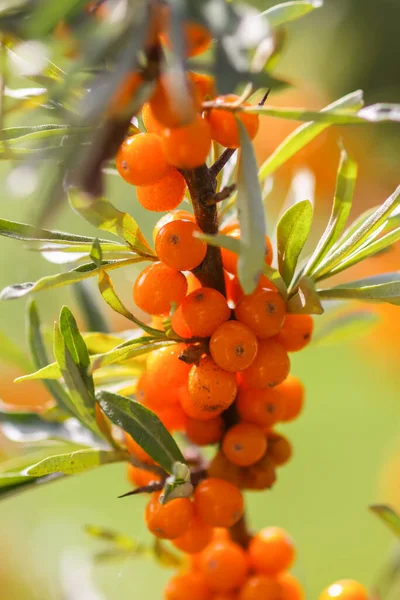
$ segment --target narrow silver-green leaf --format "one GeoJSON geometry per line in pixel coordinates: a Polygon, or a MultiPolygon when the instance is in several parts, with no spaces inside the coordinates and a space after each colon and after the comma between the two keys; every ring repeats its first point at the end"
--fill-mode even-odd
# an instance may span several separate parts
{"type": "MultiPolygon", "coordinates": [[[[92,237],[77,235],[59,231],[44,229],[30,225],[4,219],[0,219],[0,235],[20,240],[29,241],[51,241],[54,243],[66,244],[64,243],[75,244],[92,244],[94,240],[92,237]]],[[[101,239],[100,241],[105,244],[112,243],[107,240],[101,239]]]]}
{"type": "Polygon", "coordinates": [[[164,339],[165,340],[153,340],[150,338],[142,337],[126,343],[115,349],[103,354],[93,356],[92,359],[91,372],[104,366],[122,362],[136,357],[141,356],[153,351],[176,343],[176,341],[164,339]]]}
{"type": "Polygon", "coordinates": [[[346,341],[370,332],[380,319],[377,314],[371,311],[356,309],[358,310],[336,311],[332,314],[325,312],[324,317],[318,320],[318,326],[313,335],[312,344],[320,344],[325,345],[336,344],[340,344],[346,341]]]}
{"type": "Polygon", "coordinates": [[[376,514],[391,530],[396,536],[396,537],[400,538],[400,517],[398,513],[394,509],[387,505],[374,505],[370,506],[370,510],[376,514]]]}
{"type": "Polygon", "coordinates": [[[56,380],[62,377],[62,374],[59,366],[57,362],[54,362],[43,367],[32,373],[27,374],[19,377],[15,379],[15,382],[20,382],[32,380],[56,380]]]}
{"type": "Polygon", "coordinates": [[[76,320],[70,310],[67,306],[63,306],[60,315],[60,329],[66,346],[72,358],[77,366],[81,369],[87,369],[90,363],[89,354],[84,340],[79,331],[76,320]]]}
{"type": "Polygon", "coordinates": [[[312,225],[313,209],[310,201],[305,200],[295,204],[286,211],[281,218],[277,226],[277,240],[279,271],[286,285],[289,285],[293,278],[300,254],[307,240],[312,225]]]}
{"type": "Polygon", "coordinates": [[[54,473],[62,473],[65,475],[69,475],[82,472],[93,468],[112,463],[119,462],[126,460],[126,453],[118,451],[109,451],[94,449],[88,449],[86,450],[80,450],[66,454],[51,456],[26,469],[26,474],[30,476],[38,477],[54,473]]]}
{"type": "Polygon", "coordinates": [[[296,293],[289,299],[287,306],[289,313],[302,314],[323,314],[324,309],[321,303],[320,298],[315,288],[315,284],[313,280],[307,277],[302,277],[299,282],[296,293]]]}
{"type": "Polygon", "coordinates": [[[360,280],[354,281],[331,288],[318,290],[318,294],[320,298],[329,300],[336,299],[351,299],[376,302],[385,302],[396,305],[400,305],[400,271],[374,276],[360,280]]]}
{"type": "Polygon", "coordinates": [[[279,27],[287,23],[292,22],[304,16],[323,5],[323,0],[297,0],[282,3],[275,5],[263,12],[259,15],[266,18],[271,28],[279,27]]]}
{"type": "Polygon", "coordinates": [[[164,426],[158,417],[148,409],[137,402],[124,397],[105,391],[99,391],[96,396],[98,402],[101,408],[112,422],[133,437],[137,444],[150,455],[153,460],[168,472],[171,473],[175,462],[186,462],[174,439],[164,426]]]}

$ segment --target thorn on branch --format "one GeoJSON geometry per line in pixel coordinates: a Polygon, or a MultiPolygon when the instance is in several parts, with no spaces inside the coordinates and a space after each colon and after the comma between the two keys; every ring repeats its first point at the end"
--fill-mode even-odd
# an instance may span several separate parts
{"type": "Polygon", "coordinates": [[[156,481],[146,486],[142,486],[128,492],[119,496],[118,495],[118,499],[123,498],[130,496],[135,495],[142,493],[151,493],[157,491],[162,490],[164,486],[164,481],[156,481]]]}
{"type": "Polygon", "coordinates": [[[187,348],[179,355],[179,359],[185,363],[190,365],[194,364],[198,365],[202,356],[207,352],[207,342],[200,342],[192,345],[187,348]]]}
{"type": "Polygon", "coordinates": [[[207,206],[211,206],[216,204],[228,198],[236,189],[236,184],[232,184],[232,185],[227,186],[220,191],[220,192],[212,194],[206,199],[206,204],[207,206]]]}

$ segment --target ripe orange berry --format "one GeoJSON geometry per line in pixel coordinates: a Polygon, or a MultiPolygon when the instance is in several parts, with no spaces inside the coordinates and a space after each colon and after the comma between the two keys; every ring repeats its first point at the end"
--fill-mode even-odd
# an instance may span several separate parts
{"type": "Polygon", "coordinates": [[[140,487],[149,485],[151,482],[160,481],[160,476],[150,471],[145,469],[141,469],[130,464],[128,467],[128,478],[131,483],[136,486],[140,487]]]}
{"type": "Polygon", "coordinates": [[[153,133],[160,134],[164,127],[156,118],[151,106],[148,102],[143,105],[142,110],[141,116],[142,116],[143,123],[148,133],[153,133]]]}
{"type": "Polygon", "coordinates": [[[235,315],[238,320],[246,325],[261,339],[267,339],[276,335],[282,326],[286,312],[286,305],[284,299],[278,292],[268,289],[257,289],[252,294],[245,296],[239,302],[235,309],[235,315]]]}
{"type": "Polygon", "coordinates": [[[278,580],[280,584],[282,592],[281,591],[283,600],[304,600],[305,595],[302,587],[299,582],[294,576],[289,573],[284,573],[278,576],[278,580]]]}
{"type": "Polygon", "coordinates": [[[267,453],[269,457],[276,466],[281,466],[285,464],[289,461],[292,456],[293,452],[292,447],[290,443],[283,435],[273,432],[269,432],[267,440],[268,440],[268,449],[267,453]]]}
{"type": "Polygon", "coordinates": [[[288,375],[290,368],[290,361],[286,351],[281,344],[274,339],[259,341],[257,356],[251,365],[240,373],[243,380],[249,387],[256,388],[261,388],[272,387],[282,382],[288,375]]]}
{"type": "Polygon", "coordinates": [[[302,411],[304,402],[304,386],[298,378],[290,374],[282,383],[277,386],[277,390],[282,394],[285,400],[285,410],[284,414],[280,420],[287,422],[296,419],[302,411]]]}
{"type": "Polygon", "coordinates": [[[156,135],[152,133],[140,133],[126,139],[121,145],[116,157],[116,166],[119,173],[128,183],[138,186],[150,185],[155,183],[167,175],[169,168],[161,139],[156,135]]]}
{"type": "Polygon", "coordinates": [[[286,407],[284,399],[282,395],[279,391],[279,385],[275,388],[259,389],[248,388],[244,385],[240,385],[236,403],[236,408],[241,419],[259,426],[263,428],[268,428],[272,426],[276,423],[282,420],[286,407]]]}
{"type": "Polygon", "coordinates": [[[239,594],[239,600],[304,600],[304,594],[300,585],[294,577],[289,574],[285,574],[276,578],[271,578],[264,575],[256,575],[249,578],[242,588],[239,594]]]}
{"type": "Polygon", "coordinates": [[[173,330],[176,334],[182,338],[191,338],[193,335],[191,331],[187,325],[184,319],[182,311],[182,306],[179,306],[175,311],[172,316],[171,321],[171,325],[173,330]]]}
{"type": "MultiPolygon", "coordinates": [[[[252,139],[256,136],[259,125],[259,115],[242,112],[237,112],[236,115],[232,112],[221,108],[213,108],[208,113],[207,118],[210,124],[213,139],[223,146],[230,148],[238,148],[240,145],[240,137],[236,118],[239,118],[245,127],[248,135],[252,139]]],[[[239,96],[232,94],[220,96],[215,99],[216,104],[229,104],[239,101],[239,96]]],[[[249,106],[246,102],[244,105],[249,106]]]]}
{"type": "Polygon", "coordinates": [[[188,389],[190,398],[194,407],[199,410],[212,415],[216,416],[229,407],[234,402],[237,391],[237,384],[235,374],[226,371],[217,366],[211,358],[206,356],[202,357],[198,365],[193,365],[189,373],[188,382],[188,389]]]}
{"type": "Polygon", "coordinates": [[[220,592],[228,592],[238,587],[244,583],[248,568],[246,552],[237,544],[232,541],[226,541],[217,541],[213,542],[202,552],[200,566],[201,571],[209,587],[213,590],[220,592]]]}
{"type": "Polygon", "coordinates": [[[211,147],[211,135],[208,123],[198,114],[195,119],[188,125],[176,128],[167,128],[162,131],[162,138],[166,159],[169,164],[181,169],[191,169],[200,166],[205,162],[211,147]]]}
{"type": "Polygon", "coordinates": [[[202,574],[196,571],[196,572],[181,573],[171,578],[168,582],[164,590],[164,600],[187,600],[189,594],[191,600],[211,600],[211,593],[202,574]]]}
{"type": "Polygon", "coordinates": [[[267,438],[262,428],[252,424],[243,422],[232,426],[225,434],[222,444],[222,450],[226,457],[233,463],[239,466],[249,466],[259,461],[264,455],[267,449],[267,438]]]}
{"type": "MultiPolygon", "coordinates": [[[[183,31],[186,51],[185,53],[187,57],[196,56],[204,52],[209,48],[212,38],[207,28],[200,23],[188,21],[183,26],[183,31]]],[[[172,44],[168,34],[162,34],[160,37],[165,44],[170,48],[172,44]]]]}
{"type": "Polygon", "coordinates": [[[188,273],[187,276],[188,287],[188,291],[187,293],[188,295],[192,293],[194,291],[201,288],[202,287],[200,282],[197,278],[193,273],[188,273]]]}
{"type": "Polygon", "coordinates": [[[182,175],[175,168],[169,168],[165,175],[161,179],[150,185],[142,185],[136,189],[137,201],[147,210],[158,212],[167,211],[174,209],[181,203],[184,197],[186,188],[186,183],[182,175]]]}
{"type": "Polygon", "coordinates": [[[146,506],[145,517],[146,524],[150,532],[158,538],[167,539],[174,539],[183,535],[189,528],[194,515],[194,506],[190,499],[186,498],[176,498],[163,505],[159,502],[160,492],[155,492],[146,506]]]}
{"type": "Polygon", "coordinates": [[[191,418],[187,416],[185,420],[185,433],[191,442],[199,446],[203,446],[216,443],[220,441],[222,437],[224,429],[224,423],[222,417],[218,416],[207,421],[191,418]]]}
{"type": "Polygon", "coordinates": [[[194,237],[194,233],[200,233],[200,228],[194,223],[190,221],[178,220],[173,220],[162,227],[157,234],[155,242],[155,249],[159,259],[169,267],[182,271],[188,271],[197,267],[203,260],[207,251],[207,244],[203,241],[194,237]]]}
{"type": "Polygon", "coordinates": [[[162,74],[158,80],[153,93],[148,103],[147,115],[142,113],[145,126],[148,130],[152,129],[156,133],[161,134],[164,128],[177,128],[192,123],[196,116],[201,104],[199,100],[196,96],[194,87],[191,81],[187,77],[182,90],[182,80],[172,71],[162,74]]]}
{"type": "Polygon", "coordinates": [[[186,416],[179,404],[170,406],[156,410],[155,412],[167,430],[171,432],[179,431],[183,431],[184,427],[185,417],[186,416]]]}
{"type": "Polygon", "coordinates": [[[225,297],[219,292],[211,288],[201,287],[190,294],[184,299],[182,306],[182,314],[189,328],[192,332],[194,336],[203,337],[210,337],[217,327],[229,319],[231,313],[225,297]]]}
{"type": "Polygon", "coordinates": [[[200,483],[196,488],[194,495],[194,501],[197,513],[206,523],[214,527],[231,527],[240,520],[243,514],[244,507],[244,503],[242,495],[239,489],[234,485],[222,479],[212,478],[207,478],[200,483]]]}
{"type": "Polygon", "coordinates": [[[243,470],[242,477],[241,488],[249,490],[263,490],[271,488],[274,484],[276,480],[276,471],[275,466],[272,462],[267,453],[259,462],[254,465],[243,470]]]}
{"type": "Polygon", "coordinates": [[[209,477],[213,478],[222,479],[232,484],[238,488],[242,488],[243,480],[243,469],[229,461],[221,451],[218,451],[209,464],[207,471],[209,477]]]}
{"type": "MultiPolygon", "coordinates": [[[[238,254],[224,248],[221,248],[221,252],[224,269],[235,276],[237,272],[238,258],[238,254]]],[[[265,263],[269,265],[272,263],[273,255],[272,245],[270,240],[267,235],[265,238],[265,263]]],[[[224,233],[230,237],[240,240],[240,230],[237,228],[229,229],[228,227],[228,231],[224,233]]]]}
{"type": "Polygon", "coordinates": [[[330,586],[323,591],[318,600],[329,600],[333,599],[342,600],[368,600],[368,594],[366,589],[358,581],[352,580],[340,580],[330,586]]]}
{"type": "Polygon", "coordinates": [[[205,411],[202,407],[198,407],[193,401],[189,393],[187,386],[183,386],[183,387],[179,389],[179,396],[180,404],[186,416],[197,420],[208,421],[217,417],[222,411],[218,411],[217,413],[210,411],[205,411]]]}
{"type": "Polygon", "coordinates": [[[270,576],[275,576],[284,571],[288,570],[294,562],[295,556],[295,551],[294,542],[287,532],[280,528],[276,527],[269,527],[260,531],[251,541],[248,548],[248,553],[251,566],[258,573],[270,576]]]}
{"type": "Polygon", "coordinates": [[[224,593],[218,593],[212,596],[213,600],[238,600],[238,596],[236,592],[228,592],[224,593]]]}
{"type": "Polygon", "coordinates": [[[287,351],[288,352],[296,352],[301,350],[310,343],[312,335],[314,323],[311,315],[307,315],[287,314],[282,327],[278,334],[277,338],[287,351]]]}
{"type": "Polygon", "coordinates": [[[215,94],[215,81],[214,77],[206,74],[191,71],[187,73],[189,77],[194,86],[196,95],[201,101],[201,102],[207,99],[211,99],[215,94]]]}
{"type": "Polygon", "coordinates": [[[125,442],[128,452],[134,456],[142,462],[150,464],[154,464],[154,460],[144,451],[130,435],[125,432],[124,433],[125,442]]]}
{"type": "Polygon", "coordinates": [[[153,240],[155,241],[157,235],[161,228],[168,223],[175,220],[188,221],[195,223],[195,218],[193,214],[181,209],[173,210],[164,215],[158,220],[153,229],[153,240]]]}
{"type": "Polygon", "coordinates": [[[110,102],[107,113],[111,116],[119,116],[121,113],[124,114],[134,98],[137,91],[143,83],[143,78],[137,73],[131,73],[125,77],[123,81],[120,84],[113,96],[110,102]]]}
{"type": "Polygon", "coordinates": [[[158,262],[152,264],[144,269],[138,277],[135,282],[133,290],[133,298],[136,305],[145,312],[152,315],[165,315],[169,314],[172,304],[175,303],[179,305],[185,297],[187,289],[187,284],[185,276],[180,272],[170,268],[162,263],[158,262]]]}
{"type": "MultiPolygon", "coordinates": [[[[156,382],[151,374],[146,370],[140,377],[137,383],[136,390],[136,399],[142,404],[152,410],[157,410],[164,405],[164,400],[158,390],[156,382]]],[[[168,403],[173,402],[173,397],[168,399],[168,403]]]]}
{"type": "Polygon", "coordinates": [[[181,536],[173,540],[173,545],[182,551],[191,554],[200,552],[212,541],[213,535],[213,528],[205,523],[197,514],[192,520],[188,530],[181,536]]]}
{"type": "Polygon", "coordinates": [[[210,341],[210,353],[216,364],[225,370],[231,372],[236,372],[244,369],[251,365],[257,354],[258,345],[256,336],[252,330],[245,325],[237,321],[226,321],[215,330],[212,335],[210,341]]]}
{"type": "Polygon", "coordinates": [[[162,393],[169,388],[175,388],[179,387],[187,382],[188,375],[191,367],[178,358],[187,347],[184,343],[178,343],[161,348],[153,352],[149,358],[148,363],[148,372],[162,393]]]}

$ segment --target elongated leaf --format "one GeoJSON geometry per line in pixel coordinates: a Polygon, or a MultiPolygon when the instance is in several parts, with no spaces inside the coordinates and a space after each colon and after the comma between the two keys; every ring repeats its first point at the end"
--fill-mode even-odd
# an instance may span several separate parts
{"type": "MultiPolygon", "coordinates": [[[[51,241],[55,243],[66,244],[64,243],[75,244],[92,244],[95,238],[67,233],[65,232],[44,229],[30,225],[4,219],[0,219],[0,235],[20,240],[31,241],[51,241]]],[[[101,239],[101,243],[106,244],[111,242],[107,240],[101,239]]]]}
{"type": "MultiPolygon", "coordinates": [[[[259,171],[260,180],[263,181],[272,174],[298,152],[307,145],[321,133],[330,126],[330,123],[324,123],[312,122],[300,126],[287,137],[264,162],[259,171]]],[[[356,111],[363,105],[363,96],[362,91],[357,91],[343,97],[324,108],[321,112],[344,108],[356,111]]]]}
{"type": "Polygon", "coordinates": [[[241,235],[240,250],[238,264],[238,277],[245,294],[251,294],[257,286],[260,277],[263,272],[265,253],[265,243],[266,227],[261,188],[259,184],[257,173],[257,165],[251,141],[242,122],[238,119],[236,122],[239,132],[241,150],[238,163],[237,186],[237,198],[236,202],[241,235]]]}
{"type": "Polygon", "coordinates": [[[336,344],[340,344],[347,340],[351,340],[358,336],[369,333],[378,322],[379,318],[376,313],[369,311],[357,309],[357,310],[335,312],[334,314],[325,313],[325,316],[318,320],[319,327],[313,334],[312,344],[321,344],[325,345],[336,344]]]}
{"type": "Polygon", "coordinates": [[[142,337],[126,343],[115,349],[104,354],[94,355],[92,358],[91,372],[104,366],[122,362],[134,358],[141,356],[160,348],[170,345],[176,344],[176,341],[164,339],[165,340],[153,340],[146,337],[142,337]]]}
{"type": "Polygon", "coordinates": [[[286,211],[280,220],[277,227],[277,239],[279,270],[286,285],[289,285],[294,275],[298,260],[301,252],[307,240],[311,228],[313,212],[311,201],[305,200],[295,204],[286,211]]]}
{"type": "Polygon", "coordinates": [[[400,517],[394,509],[387,505],[382,504],[380,505],[374,505],[370,506],[370,510],[380,518],[391,530],[397,537],[400,537],[400,517]]]}
{"type": "MultiPolygon", "coordinates": [[[[35,282],[30,282],[19,284],[14,284],[3,289],[0,294],[0,300],[7,300],[19,298],[31,293],[72,284],[79,282],[94,276],[97,274],[97,266],[93,263],[88,263],[79,266],[67,272],[44,277],[35,282]]],[[[131,259],[108,261],[103,261],[102,265],[102,269],[111,270],[119,268],[143,261],[142,257],[139,256],[131,259]]]]}
{"type": "Polygon", "coordinates": [[[266,17],[271,28],[275,28],[296,20],[304,16],[313,10],[322,6],[324,2],[321,0],[298,0],[294,1],[291,1],[278,4],[262,12],[260,16],[266,17]]]}
{"type": "Polygon", "coordinates": [[[315,269],[321,262],[340,236],[346,224],[351,209],[357,172],[357,165],[347,153],[344,149],[342,149],[339,167],[337,176],[336,187],[332,212],[327,226],[321,238],[304,271],[304,275],[312,275],[315,269]]]}
{"type": "Polygon", "coordinates": [[[174,463],[179,462],[186,463],[175,441],[166,429],[157,416],[148,409],[137,402],[121,396],[104,391],[99,391],[96,396],[98,402],[101,408],[111,421],[129,434],[158,464],[168,472],[171,473],[174,463]]]}
{"type": "Polygon", "coordinates": [[[288,312],[298,314],[323,314],[324,310],[319,296],[315,288],[315,284],[313,280],[307,277],[304,277],[300,279],[297,292],[287,303],[288,312]]]}
{"type": "Polygon", "coordinates": [[[15,382],[20,382],[32,380],[47,380],[49,381],[56,380],[62,377],[62,373],[60,368],[57,362],[49,364],[42,368],[32,373],[27,374],[19,377],[15,379],[15,382]]]}
{"type": "Polygon", "coordinates": [[[385,302],[396,305],[400,305],[400,271],[375,276],[364,279],[351,282],[334,287],[334,288],[318,290],[318,295],[323,299],[352,299],[377,302],[385,302]]]}
{"type": "Polygon", "coordinates": [[[98,354],[107,352],[113,349],[125,341],[125,338],[121,336],[112,334],[99,332],[95,331],[91,332],[83,332],[82,335],[87,347],[90,354],[98,354]]]}
{"type": "Polygon", "coordinates": [[[54,473],[60,473],[67,475],[78,473],[107,464],[124,461],[128,458],[125,452],[113,451],[108,451],[92,449],[80,450],[66,454],[51,456],[30,467],[26,470],[26,474],[30,476],[38,477],[54,473]]]}
{"type": "Polygon", "coordinates": [[[150,257],[155,257],[154,253],[146,241],[136,221],[129,214],[119,211],[109,202],[104,198],[93,198],[74,188],[70,188],[68,193],[70,202],[74,210],[90,223],[102,230],[107,231],[123,238],[134,250],[145,254],[150,257]]]}
{"type": "MultiPolygon", "coordinates": [[[[38,142],[49,139],[60,138],[60,143],[68,135],[73,135],[90,132],[90,128],[87,127],[73,128],[68,125],[58,125],[48,124],[48,125],[13,127],[5,130],[7,138],[7,147],[12,147],[17,144],[21,143],[38,142]]],[[[38,148],[41,148],[40,143],[38,148]]]]}
{"type": "Polygon", "coordinates": [[[83,530],[89,535],[94,538],[113,543],[114,544],[121,549],[129,550],[133,550],[137,546],[137,542],[131,538],[113,530],[93,525],[86,525],[83,530]]]}

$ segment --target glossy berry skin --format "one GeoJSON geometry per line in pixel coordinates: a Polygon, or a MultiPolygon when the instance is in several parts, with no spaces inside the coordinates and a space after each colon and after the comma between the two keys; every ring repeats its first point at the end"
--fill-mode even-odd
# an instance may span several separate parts
{"type": "Polygon", "coordinates": [[[183,431],[184,429],[185,414],[181,408],[179,404],[172,406],[168,406],[157,411],[155,411],[157,415],[167,430],[171,432],[179,431],[183,431]]]}
{"type": "Polygon", "coordinates": [[[164,590],[163,600],[187,600],[189,594],[190,600],[212,600],[211,592],[206,583],[204,576],[200,572],[195,572],[181,573],[176,575],[169,580],[164,590]]]}
{"type": "Polygon", "coordinates": [[[143,122],[147,132],[152,133],[160,134],[162,130],[166,127],[160,123],[157,119],[152,108],[151,104],[148,102],[143,105],[141,114],[143,122]]]}
{"type": "Polygon", "coordinates": [[[239,489],[234,485],[222,479],[212,478],[207,478],[200,483],[196,488],[194,495],[194,501],[197,514],[201,517],[204,522],[213,527],[232,527],[242,517],[244,509],[244,504],[243,497],[239,489]]]}
{"type": "Polygon", "coordinates": [[[163,263],[172,268],[181,271],[188,271],[193,269],[200,265],[206,255],[207,249],[207,244],[203,241],[194,237],[194,233],[200,233],[200,228],[194,223],[190,221],[180,220],[173,220],[161,227],[157,235],[155,241],[155,249],[158,257],[163,263]]]}
{"type": "Polygon", "coordinates": [[[181,209],[173,210],[162,216],[156,223],[153,229],[153,240],[155,241],[158,233],[163,226],[171,222],[176,220],[185,221],[190,221],[195,224],[195,218],[193,214],[181,209]]]}
{"type": "Polygon", "coordinates": [[[283,435],[273,432],[268,432],[268,456],[274,464],[276,466],[282,466],[288,462],[291,458],[293,453],[292,446],[288,440],[283,435]]]}
{"type": "Polygon", "coordinates": [[[264,455],[267,449],[267,439],[262,428],[252,424],[243,422],[232,426],[225,434],[222,444],[222,450],[226,457],[234,464],[243,467],[249,466],[259,461],[264,455]]]}
{"type": "Polygon", "coordinates": [[[169,267],[159,262],[150,265],[143,270],[136,280],[133,290],[133,298],[136,305],[145,312],[152,315],[168,315],[171,309],[173,303],[179,305],[185,297],[187,289],[187,284],[185,276],[180,272],[169,267]]]}
{"type": "Polygon", "coordinates": [[[117,154],[116,161],[116,166],[119,173],[128,183],[138,186],[153,184],[160,180],[167,174],[169,167],[165,153],[160,139],[157,135],[150,133],[140,133],[126,139],[122,144],[117,154]]]}
{"type": "Polygon", "coordinates": [[[248,548],[248,553],[251,566],[257,573],[273,577],[289,569],[293,563],[295,558],[295,547],[292,539],[283,529],[276,527],[267,527],[259,532],[251,541],[248,548]]]}
{"type": "Polygon", "coordinates": [[[237,321],[227,321],[214,330],[210,340],[210,353],[216,364],[227,371],[232,372],[240,371],[250,366],[257,354],[258,346],[257,338],[253,331],[245,325],[237,321]]]}
{"type": "Polygon", "coordinates": [[[368,593],[365,587],[361,585],[358,581],[352,580],[340,580],[325,589],[319,597],[319,600],[368,600],[368,593]]]}
{"type": "Polygon", "coordinates": [[[208,122],[198,115],[190,124],[183,127],[164,129],[161,135],[166,158],[168,163],[180,169],[191,169],[200,166],[205,163],[206,159],[211,148],[211,134],[208,122]]]}
{"type": "Polygon", "coordinates": [[[150,532],[157,537],[163,539],[174,539],[184,535],[189,528],[194,515],[194,506],[190,499],[186,498],[178,498],[170,501],[163,505],[159,502],[160,492],[155,492],[146,507],[145,516],[146,524],[150,532]]]}
{"type": "Polygon", "coordinates": [[[274,484],[276,480],[276,468],[269,457],[267,453],[259,462],[252,466],[245,469],[242,475],[241,488],[249,490],[261,490],[270,489],[274,484]]]}
{"type": "MultiPolygon", "coordinates": [[[[240,139],[238,125],[235,118],[239,118],[245,127],[248,135],[252,139],[256,136],[259,125],[259,119],[258,115],[241,112],[236,114],[227,110],[217,108],[213,108],[208,113],[207,118],[210,124],[213,139],[223,146],[230,148],[238,148],[240,145],[240,139]]],[[[214,100],[218,104],[229,104],[239,101],[239,96],[232,94],[228,95],[220,96],[214,100]]]]}
{"type": "Polygon", "coordinates": [[[187,73],[195,89],[196,96],[202,101],[212,98],[215,94],[215,80],[212,76],[202,73],[191,71],[187,73]]]}
{"type": "Polygon", "coordinates": [[[174,312],[171,319],[171,325],[174,332],[180,337],[186,339],[193,337],[193,333],[188,326],[183,316],[182,310],[182,306],[179,306],[174,312]]]}
{"type": "Polygon", "coordinates": [[[271,578],[264,575],[254,575],[248,579],[242,588],[239,594],[239,600],[304,600],[304,593],[300,585],[296,579],[289,574],[285,574],[276,578],[271,578]]]}
{"type": "Polygon", "coordinates": [[[228,460],[224,454],[219,450],[212,459],[208,467],[208,474],[210,478],[222,479],[232,484],[238,488],[242,488],[243,478],[242,469],[228,460]]]}
{"type": "Polygon", "coordinates": [[[243,297],[239,302],[235,309],[235,315],[238,320],[248,326],[256,335],[260,339],[267,339],[276,335],[280,330],[283,324],[286,313],[286,305],[284,299],[278,292],[268,289],[258,289],[249,295],[243,297]]]}
{"type": "Polygon", "coordinates": [[[199,516],[195,515],[187,531],[181,536],[173,540],[173,545],[185,553],[192,554],[200,552],[213,540],[213,528],[205,523],[199,516]]]}
{"type": "Polygon", "coordinates": [[[181,354],[186,348],[185,344],[178,343],[158,349],[151,354],[148,359],[148,368],[146,373],[150,381],[148,391],[147,402],[145,397],[144,404],[150,408],[165,408],[179,403],[179,396],[176,389],[185,384],[191,367],[184,362],[179,358],[181,354]]]}
{"type": "MultiPolygon", "coordinates": [[[[185,53],[187,57],[196,56],[206,51],[210,46],[212,39],[208,29],[199,23],[187,21],[183,26],[183,33],[185,45],[185,53]]],[[[168,35],[162,35],[161,39],[168,47],[172,47],[171,41],[168,35]]]]}
{"type": "Polygon", "coordinates": [[[214,444],[220,441],[222,437],[224,429],[224,423],[222,417],[218,416],[206,421],[186,417],[185,422],[185,433],[191,442],[199,446],[214,444]]]}
{"type": "Polygon", "coordinates": [[[281,420],[285,422],[293,421],[301,414],[304,403],[304,386],[298,378],[290,374],[289,374],[287,378],[276,388],[283,396],[285,400],[285,411],[281,420]]]}
{"type": "Polygon", "coordinates": [[[192,332],[194,336],[203,337],[210,337],[216,328],[229,319],[231,312],[226,300],[224,296],[219,292],[211,288],[201,287],[188,295],[184,300],[182,304],[182,313],[187,325],[192,332]]]}
{"type": "Polygon", "coordinates": [[[183,201],[186,189],[186,183],[183,177],[177,169],[170,167],[164,176],[156,182],[149,185],[142,185],[136,189],[136,193],[138,201],[146,210],[157,212],[173,210],[183,201]]]}
{"type": "Polygon", "coordinates": [[[239,545],[231,541],[222,541],[214,541],[203,551],[200,561],[200,570],[204,577],[208,585],[212,590],[220,592],[228,592],[233,590],[243,584],[246,577],[248,566],[246,553],[239,545]]]}
{"type": "Polygon", "coordinates": [[[141,469],[132,465],[128,465],[128,479],[134,486],[139,487],[146,486],[153,482],[160,480],[160,476],[145,469],[141,469]]]}
{"type": "Polygon", "coordinates": [[[217,366],[211,358],[205,356],[200,359],[199,365],[193,365],[189,373],[188,382],[188,388],[189,396],[194,407],[203,412],[216,416],[229,407],[234,401],[237,390],[237,384],[235,374],[226,371],[217,366]]]}
{"type": "Polygon", "coordinates": [[[241,372],[241,376],[245,384],[251,387],[260,389],[277,385],[283,381],[289,373],[290,367],[290,361],[286,351],[281,344],[273,339],[259,341],[257,356],[251,365],[246,369],[241,372]]]}
{"type": "Polygon", "coordinates": [[[237,396],[236,407],[239,415],[243,420],[265,429],[271,427],[276,423],[282,420],[285,413],[286,407],[283,396],[279,391],[279,385],[275,388],[259,389],[254,389],[241,385],[237,396]]]}
{"type": "Polygon", "coordinates": [[[161,75],[157,82],[155,88],[148,104],[148,108],[142,114],[143,120],[147,130],[151,130],[160,135],[162,134],[165,128],[178,128],[192,123],[196,118],[200,103],[197,99],[193,85],[189,78],[183,80],[172,71],[169,71],[161,75]]]}
{"type": "MultiPolygon", "coordinates": [[[[221,248],[221,253],[223,264],[224,269],[228,272],[233,275],[237,275],[238,254],[224,248],[221,248]]],[[[273,255],[273,251],[271,241],[267,235],[265,238],[265,263],[269,265],[272,263],[273,255]]],[[[234,239],[240,239],[240,230],[237,228],[233,228],[225,234],[234,239]]]]}
{"type": "Polygon", "coordinates": [[[301,350],[307,346],[310,343],[312,336],[314,324],[313,319],[311,315],[307,315],[287,314],[282,327],[278,334],[277,338],[282,344],[288,352],[296,352],[301,350]]]}

